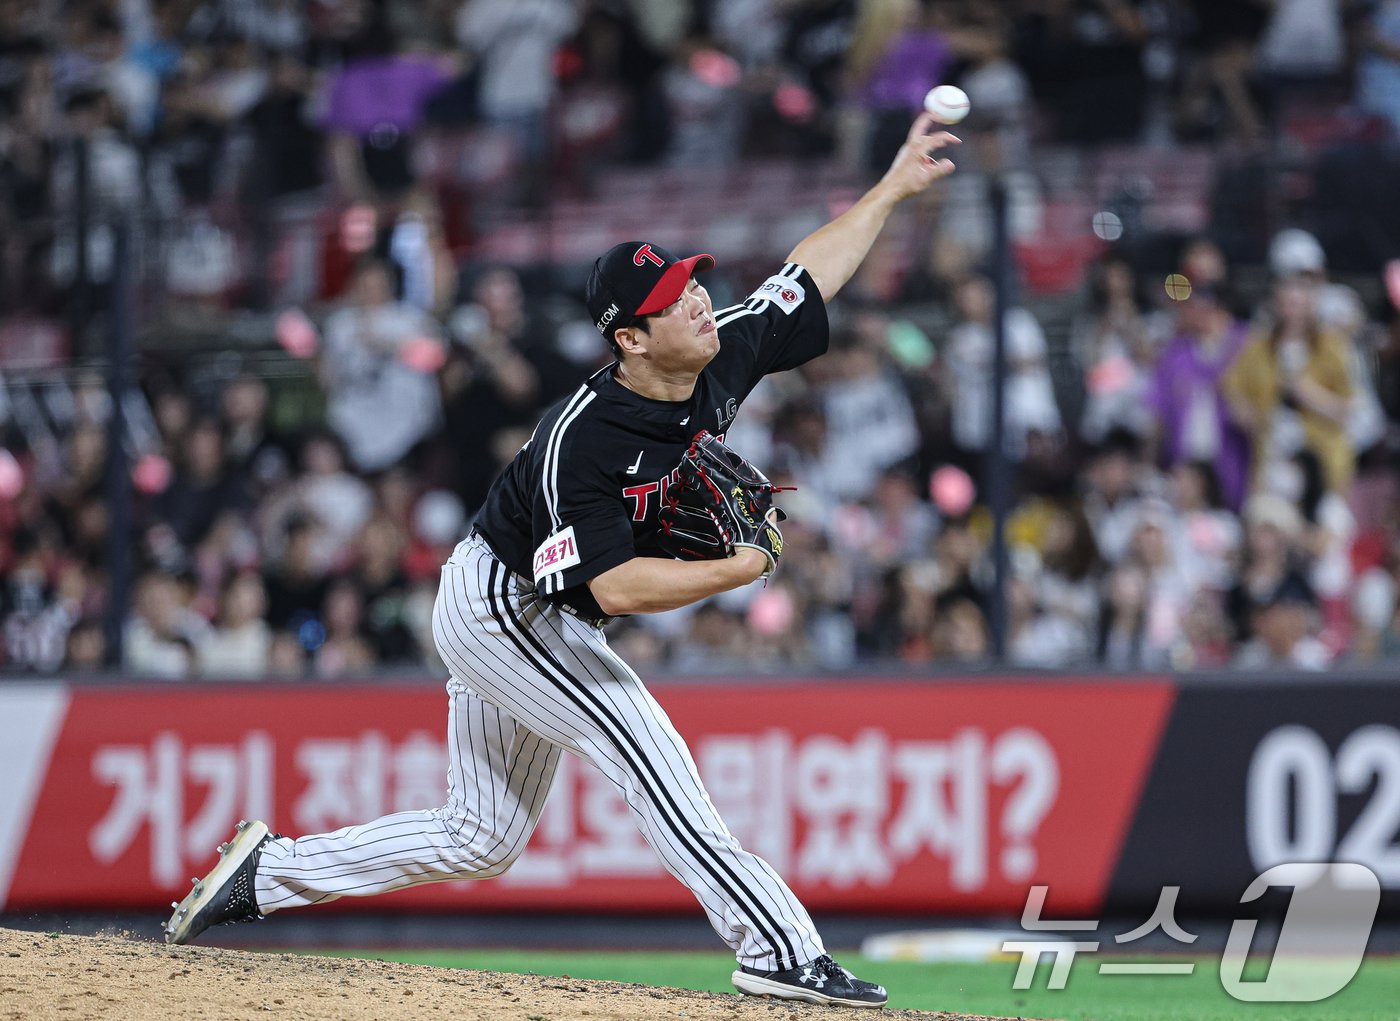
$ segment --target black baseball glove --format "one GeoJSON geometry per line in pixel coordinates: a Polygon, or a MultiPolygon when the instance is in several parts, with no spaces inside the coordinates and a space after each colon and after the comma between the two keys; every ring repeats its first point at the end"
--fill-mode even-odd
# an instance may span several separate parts
{"type": "Polygon", "coordinates": [[[722,559],[731,556],[738,547],[750,547],[760,550],[770,562],[762,577],[771,576],[783,551],[783,538],[777,524],[787,516],[773,505],[773,494],[784,487],[775,487],[762,472],[707,431],[701,431],[683,457],[678,470],[678,483],[670,487],[659,514],[660,531],[659,542],[663,551],[680,560],[722,559]]]}

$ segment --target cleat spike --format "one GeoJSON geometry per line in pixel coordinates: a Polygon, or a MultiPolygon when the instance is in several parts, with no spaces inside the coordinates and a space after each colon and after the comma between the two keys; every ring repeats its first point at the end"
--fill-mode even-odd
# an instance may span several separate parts
{"type": "Polygon", "coordinates": [[[170,905],[172,909],[178,908],[179,905],[178,902],[172,901],[170,905]]]}
{"type": "Polygon", "coordinates": [[[204,888],[202,883],[197,883],[194,887],[192,892],[196,895],[201,894],[204,888]]]}
{"type": "Polygon", "coordinates": [[[239,822],[236,826],[236,831],[241,833],[243,831],[248,827],[249,823],[245,820],[239,822]]]}
{"type": "Polygon", "coordinates": [[[193,886],[197,885],[200,881],[198,877],[192,877],[190,881],[193,886]]]}

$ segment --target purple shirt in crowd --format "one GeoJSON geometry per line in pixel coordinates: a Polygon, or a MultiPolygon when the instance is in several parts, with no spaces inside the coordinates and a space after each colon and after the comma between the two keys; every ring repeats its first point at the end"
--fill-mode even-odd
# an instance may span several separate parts
{"type": "Polygon", "coordinates": [[[428,57],[411,55],[392,55],[385,57],[355,61],[344,68],[333,83],[324,124],[330,130],[346,132],[364,138],[378,128],[390,125],[402,132],[411,132],[419,125],[426,101],[449,81],[438,62],[428,57]]]}
{"type": "Polygon", "coordinates": [[[1208,398],[1208,411],[1212,414],[1217,445],[1212,461],[1226,506],[1236,511],[1240,508],[1247,487],[1249,464],[1249,438],[1235,425],[1228,412],[1220,384],[1222,377],[1245,343],[1247,330],[1242,324],[1235,324],[1218,350],[1208,353],[1201,351],[1192,337],[1184,336],[1175,337],[1158,358],[1148,395],[1148,403],[1162,427],[1163,448],[1169,466],[1196,459],[1188,432],[1201,424],[1192,422],[1193,408],[1198,415],[1197,391],[1204,391],[1208,398]]]}
{"type": "Polygon", "coordinates": [[[899,109],[911,110],[922,109],[923,99],[929,89],[941,82],[953,59],[952,51],[941,34],[931,31],[912,31],[901,34],[876,66],[860,95],[863,105],[874,110],[899,109]]]}

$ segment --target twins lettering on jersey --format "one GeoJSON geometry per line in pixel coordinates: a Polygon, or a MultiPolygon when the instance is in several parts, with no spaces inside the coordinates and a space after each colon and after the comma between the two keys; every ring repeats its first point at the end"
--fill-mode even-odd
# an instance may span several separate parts
{"type": "MultiPolygon", "coordinates": [[[[653,509],[651,499],[653,495],[658,496],[655,507],[657,511],[666,498],[669,487],[679,483],[679,468],[675,468],[667,475],[655,481],[623,488],[622,492],[625,500],[630,501],[632,521],[645,521],[653,509]]],[[[725,409],[715,408],[720,425],[715,435],[722,443],[725,435],[722,430],[733,418],[737,412],[737,401],[731,397],[725,409]]],[[[642,452],[639,452],[637,463],[626,469],[627,474],[634,474],[640,465],[642,452]]]]}
{"type": "Polygon", "coordinates": [[[644,521],[653,510],[651,498],[654,493],[658,496],[654,510],[658,510],[665,501],[669,486],[679,484],[679,468],[676,468],[668,475],[656,481],[623,488],[623,497],[631,503],[633,521],[644,521]]]}

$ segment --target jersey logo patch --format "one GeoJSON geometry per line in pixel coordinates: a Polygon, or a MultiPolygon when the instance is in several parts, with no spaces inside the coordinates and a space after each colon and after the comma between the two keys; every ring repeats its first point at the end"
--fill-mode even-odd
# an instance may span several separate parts
{"type": "Polygon", "coordinates": [[[640,451],[636,460],[634,463],[625,469],[625,473],[629,475],[635,475],[639,471],[642,458],[644,454],[644,450],[640,451]]]}
{"type": "Polygon", "coordinates": [[[755,290],[753,297],[772,301],[789,314],[795,311],[805,299],[805,290],[800,282],[794,279],[774,274],[755,290]]]}
{"type": "Polygon", "coordinates": [[[573,526],[568,526],[545,540],[534,553],[533,562],[534,577],[537,584],[550,575],[558,573],[582,563],[577,548],[573,526]]]}

